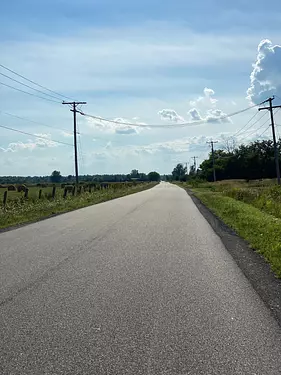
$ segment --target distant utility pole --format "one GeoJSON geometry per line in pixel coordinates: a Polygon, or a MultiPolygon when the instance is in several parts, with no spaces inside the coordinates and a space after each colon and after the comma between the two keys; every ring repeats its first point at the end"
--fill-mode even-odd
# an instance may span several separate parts
{"type": "Polygon", "coordinates": [[[194,172],[196,172],[196,159],[198,159],[198,157],[197,156],[193,156],[192,158],[194,161],[194,165],[193,163],[194,167],[194,172]]]}
{"type": "Polygon", "coordinates": [[[214,143],[218,143],[218,141],[210,141],[206,143],[211,144],[212,150],[212,154],[213,170],[213,181],[216,182],[216,177],[215,164],[214,149],[214,143]]]}
{"type": "Polygon", "coordinates": [[[68,105],[72,105],[72,107],[71,111],[73,112],[74,128],[74,145],[75,163],[75,169],[76,185],[78,185],[79,181],[78,162],[77,140],[77,128],[76,121],[77,105],[88,104],[85,102],[77,102],[73,101],[75,102],[64,102],[61,104],[68,105]]]}
{"type": "Polygon", "coordinates": [[[271,123],[273,139],[274,147],[275,163],[276,167],[276,171],[277,181],[278,185],[280,185],[280,175],[279,158],[277,146],[275,131],[274,118],[273,113],[273,109],[276,108],[281,108],[281,105],[277,106],[273,106],[272,103],[273,99],[274,101],[274,96],[271,98],[270,98],[264,102],[269,102],[269,106],[267,107],[263,107],[259,108],[259,111],[264,110],[268,110],[270,111],[271,123]]]}

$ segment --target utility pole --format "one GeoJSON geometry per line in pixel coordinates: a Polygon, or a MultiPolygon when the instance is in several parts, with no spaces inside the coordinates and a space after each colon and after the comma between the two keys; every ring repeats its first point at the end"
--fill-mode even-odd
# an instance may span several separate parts
{"type": "Polygon", "coordinates": [[[275,131],[274,118],[273,113],[273,109],[276,108],[281,108],[281,105],[277,106],[273,106],[272,103],[273,99],[274,101],[274,96],[271,98],[270,98],[263,103],[268,102],[269,102],[269,106],[267,107],[263,107],[259,108],[259,111],[264,110],[268,110],[270,111],[271,123],[273,139],[274,149],[275,160],[276,170],[277,182],[279,186],[280,184],[280,175],[279,158],[277,146],[275,131]]]}
{"type": "Polygon", "coordinates": [[[194,161],[194,165],[193,163],[194,167],[194,172],[196,172],[196,159],[198,159],[198,157],[197,156],[193,156],[192,158],[194,161]]]}
{"type": "Polygon", "coordinates": [[[75,176],[76,184],[78,187],[79,181],[78,163],[78,159],[77,140],[77,126],[76,121],[77,105],[88,104],[85,102],[79,102],[73,101],[75,102],[64,102],[61,104],[68,105],[72,105],[72,107],[71,111],[73,112],[74,130],[74,147],[75,165],[75,176]]]}
{"type": "Polygon", "coordinates": [[[216,177],[215,164],[214,149],[214,143],[218,143],[218,141],[210,141],[206,143],[211,144],[212,150],[212,154],[213,170],[213,181],[216,182],[216,177]]]}

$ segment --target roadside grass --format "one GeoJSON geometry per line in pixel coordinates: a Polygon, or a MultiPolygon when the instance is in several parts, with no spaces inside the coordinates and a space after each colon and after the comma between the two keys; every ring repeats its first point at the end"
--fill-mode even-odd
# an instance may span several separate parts
{"type": "MultiPolygon", "coordinates": [[[[105,189],[93,191],[91,193],[85,192],[80,195],[73,196],[69,195],[64,199],[61,192],[57,194],[54,200],[45,198],[40,199],[40,200],[31,195],[29,199],[25,199],[21,196],[20,198],[8,200],[6,209],[0,209],[0,228],[5,228],[16,225],[36,221],[56,214],[63,213],[103,202],[139,192],[149,189],[155,186],[158,183],[145,183],[141,184],[138,184],[134,186],[127,186],[117,189],[105,189]]],[[[10,197],[10,193],[19,194],[15,192],[8,192],[10,197]]]]}
{"type": "Polygon", "coordinates": [[[183,188],[189,187],[196,196],[214,213],[220,218],[239,235],[247,241],[251,247],[261,254],[271,266],[277,277],[281,278],[281,188],[278,186],[273,186],[269,179],[263,186],[260,181],[248,183],[244,182],[236,182],[233,184],[229,181],[225,183],[203,183],[193,187],[187,184],[178,184],[183,188]]]}

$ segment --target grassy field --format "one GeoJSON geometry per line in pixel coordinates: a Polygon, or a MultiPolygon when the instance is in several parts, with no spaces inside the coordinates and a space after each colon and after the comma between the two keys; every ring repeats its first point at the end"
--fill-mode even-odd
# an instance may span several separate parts
{"type": "MultiPolygon", "coordinates": [[[[106,201],[152,188],[157,183],[139,183],[137,184],[121,184],[113,188],[112,186],[106,189],[95,190],[83,192],[80,194],[73,196],[70,194],[65,198],[63,198],[64,189],[59,187],[56,190],[56,194],[55,199],[51,199],[52,187],[42,188],[42,198],[38,199],[40,187],[29,187],[29,195],[28,199],[24,199],[24,193],[20,193],[12,191],[8,191],[8,200],[5,208],[0,209],[0,228],[5,228],[19,224],[35,221],[55,214],[62,213],[106,201]]],[[[0,189],[0,199],[3,200],[3,196],[5,189],[0,189]]]]}
{"type": "Polygon", "coordinates": [[[277,182],[270,180],[245,182],[247,181],[234,180],[214,183],[205,183],[193,185],[181,184],[182,187],[189,187],[200,200],[228,225],[234,229],[240,236],[249,242],[250,246],[264,256],[265,259],[270,263],[273,270],[278,277],[281,278],[281,187],[275,185],[277,182]]]}

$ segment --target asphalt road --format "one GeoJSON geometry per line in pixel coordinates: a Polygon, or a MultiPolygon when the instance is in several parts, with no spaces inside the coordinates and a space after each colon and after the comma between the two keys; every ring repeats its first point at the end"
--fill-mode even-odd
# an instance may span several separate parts
{"type": "Polygon", "coordinates": [[[1,269],[0,318],[1,375],[47,374],[136,375],[236,374],[255,375],[281,374],[281,335],[280,328],[269,311],[240,270],[209,225],[197,209],[184,190],[168,184],[162,183],[151,190],[63,215],[15,230],[0,234],[1,269]]]}

